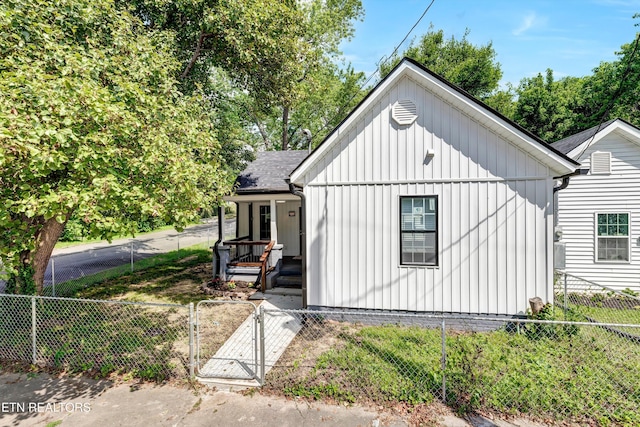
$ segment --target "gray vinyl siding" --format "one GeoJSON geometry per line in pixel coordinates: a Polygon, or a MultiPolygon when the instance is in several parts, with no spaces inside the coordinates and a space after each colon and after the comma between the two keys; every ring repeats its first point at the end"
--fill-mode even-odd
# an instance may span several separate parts
{"type": "Polygon", "coordinates": [[[536,159],[405,76],[389,88],[340,136],[331,149],[310,168],[304,179],[304,190],[307,200],[307,255],[308,305],[315,306],[399,310],[510,314],[525,313],[529,299],[537,295],[546,301],[552,300],[551,242],[552,238],[552,172],[536,159]],[[412,195],[438,195],[438,266],[400,266],[399,197],[412,195]],[[411,126],[399,126],[390,120],[392,103],[400,99],[411,99],[417,106],[418,118],[411,126]],[[435,150],[435,157],[427,157],[427,149],[435,150]]]}
{"type": "Polygon", "coordinates": [[[640,236],[640,147],[635,143],[614,132],[590,146],[578,159],[585,167],[590,167],[591,153],[595,151],[611,152],[611,175],[587,175],[571,178],[570,185],[559,193],[558,200],[559,211],[558,216],[558,224],[562,227],[563,235],[562,239],[566,245],[566,271],[570,274],[617,289],[631,288],[640,291],[640,248],[638,244],[640,236]],[[595,212],[616,213],[630,213],[631,250],[629,263],[617,263],[596,262],[595,253],[595,212]]]}

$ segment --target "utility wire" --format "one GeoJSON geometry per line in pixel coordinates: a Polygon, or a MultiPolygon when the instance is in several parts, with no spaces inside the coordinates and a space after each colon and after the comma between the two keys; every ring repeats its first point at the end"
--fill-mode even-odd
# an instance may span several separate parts
{"type": "Polygon", "coordinates": [[[413,31],[420,23],[435,2],[435,0],[432,0],[415,23],[407,33],[399,44],[397,44],[390,56],[384,56],[376,63],[377,67],[364,82],[359,86],[359,90],[355,93],[342,105],[338,109],[335,115],[322,126],[318,131],[321,133],[328,128],[328,127],[335,119],[343,114],[342,112],[345,107],[349,106],[355,97],[362,92],[362,91],[379,71],[381,66],[390,60],[397,52],[413,31]]]}

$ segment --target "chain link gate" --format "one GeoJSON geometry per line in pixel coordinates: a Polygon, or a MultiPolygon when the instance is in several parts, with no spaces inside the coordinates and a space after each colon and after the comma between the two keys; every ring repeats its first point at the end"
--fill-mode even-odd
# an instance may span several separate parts
{"type": "Polygon", "coordinates": [[[246,301],[226,301],[204,300],[197,303],[196,308],[196,356],[197,376],[205,378],[213,378],[247,380],[259,380],[258,337],[258,317],[257,308],[253,303],[246,301]]]}

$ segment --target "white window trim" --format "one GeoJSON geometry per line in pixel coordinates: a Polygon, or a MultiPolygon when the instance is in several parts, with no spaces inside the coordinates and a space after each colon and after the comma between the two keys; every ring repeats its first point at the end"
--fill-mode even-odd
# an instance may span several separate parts
{"type": "Polygon", "coordinates": [[[413,268],[436,269],[440,267],[441,258],[440,249],[441,245],[440,238],[441,231],[440,222],[440,197],[436,194],[402,194],[398,196],[399,228],[399,246],[398,250],[399,256],[398,268],[413,268]],[[436,203],[435,218],[435,224],[436,228],[435,233],[436,237],[435,242],[435,252],[436,262],[435,264],[415,263],[403,263],[402,258],[402,209],[401,204],[403,198],[434,198],[436,203]]]}
{"type": "MultiPolygon", "coordinates": [[[[632,250],[631,240],[632,232],[631,225],[632,219],[630,211],[615,210],[617,211],[598,211],[594,213],[594,262],[600,264],[630,264],[632,261],[632,250]],[[628,225],[627,248],[629,256],[629,260],[598,260],[598,237],[599,239],[598,232],[598,214],[627,214],[629,222],[628,225]]],[[[608,237],[606,236],[601,236],[602,237],[608,237]]]]}

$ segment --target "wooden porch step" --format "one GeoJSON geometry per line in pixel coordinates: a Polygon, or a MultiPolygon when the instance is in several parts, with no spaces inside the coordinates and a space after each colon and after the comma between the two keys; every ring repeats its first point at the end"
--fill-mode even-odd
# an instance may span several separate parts
{"type": "Polygon", "coordinates": [[[250,266],[229,266],[226,271],[227,274],[244,275],[256,275],[260,274],[261,270],[261,268],[260,267],[250,266]]]}

